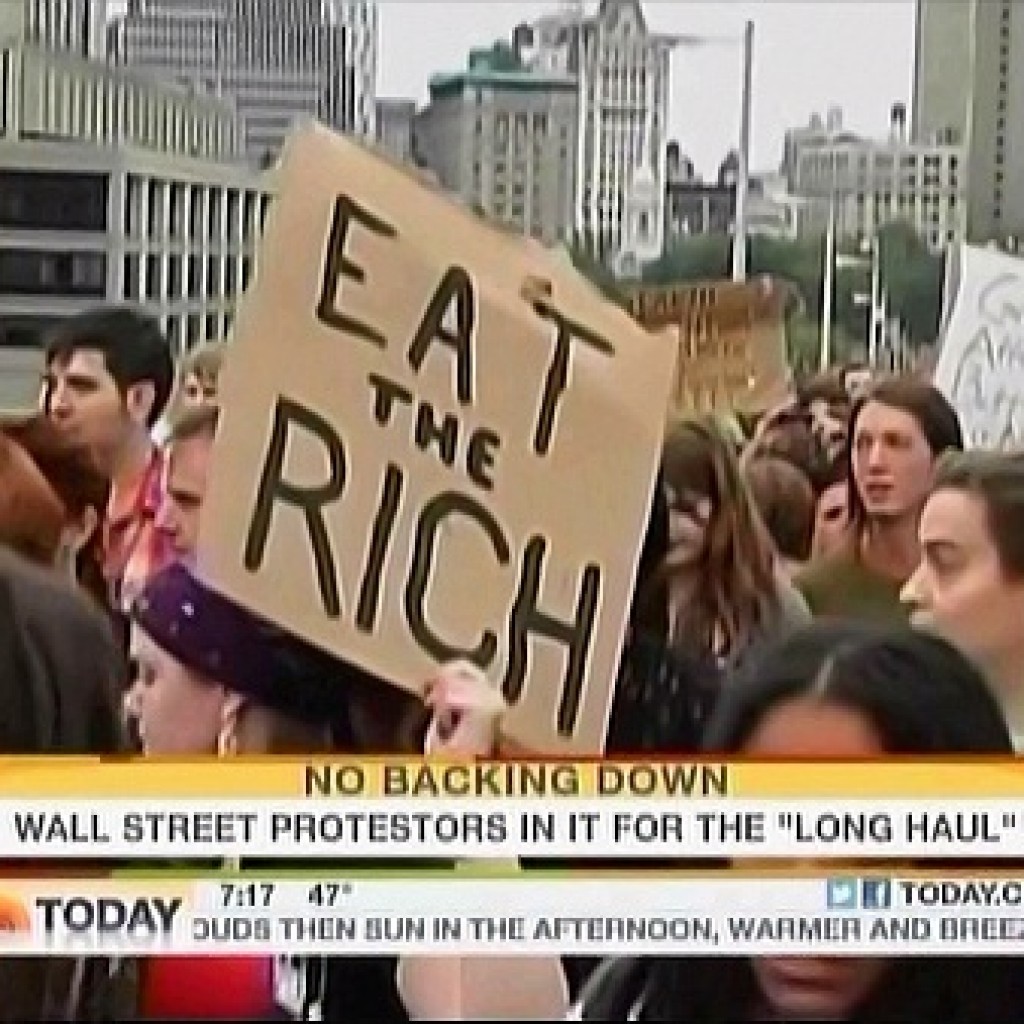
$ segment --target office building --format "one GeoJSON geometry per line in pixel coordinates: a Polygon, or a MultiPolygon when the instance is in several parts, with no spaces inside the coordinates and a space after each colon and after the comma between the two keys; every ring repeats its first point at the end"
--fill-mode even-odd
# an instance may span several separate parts
{"type": "Polygon", "coordinates": [[[966,219],[969,240],[980,243],[994,241],[1001,243],[1024,237],[1024,6],[1014,0],[917,0],[914,91],[912,125],[914,137],[921,144],[962,144],[968,209],[966,219]]]}
{"type": "MultiPolygon", "coordinates": [[[[13,0],[14,5],[23,5],[26,39],[48,50],[64,52],[91,59],[102,59],[105,54],[105,32],[106,0],[13,0]]],[[[4,15],[0,12],[0,25],[4,20],[4,15]]]]}
{"type": "Polygon", "coordinates": [[[429,82],[430,102],[415,120],[416,152],[443,186],[485,215],[550,244],[565,240],[572,233],[578,122],[576,79],[562,73],[531,70],[521,65],[510,48],[499,45],[492,49],[472,51],[465,71],[434,76],[429,82]]]}
{"type": "Polygon", "coordinates": [[[256,243],[270,200],[271,177],[257,173],[240,160],[243,140],[231,102],[158,82],[149,77],[14,41],[0,43],[0,348],[30,348],[53,320],[105,301],[134,303],[159,318],[177,352],[197,343],[225,338],[238,298],[253,276],[256,243]]]}
{"type": "Polygon", "coordinates": [[[381,98],[376,101],[376,142],[383,151],[394,159],[404,163],[414,163],[416,158],[414,142],[414,127],[417,111],[416,101],[411,99],[381,98]]]}
{"type": "Polygon", "coordinates": [[[880,227],[895,220],[911,224],[931,251],[938,253],[965,238],[967,215],[967,187],[963,173],[964,147],[946,142],[913,142],[907,138],[903,105],[893,106],[890,136],[883,140],[867,139],[845,131],[804,137],[792,154],[792,191],[801,198],[819,200],[822,206],[834,205],[837,237],[861,241],[872,238],[880,227]]]}
{"type": "Polygon", "coordinates": [[[578,239],[607,259],[627,255],[634,264],[659,257],[663,247],[665,160],[668,131],[671,54],[678,42],[674,37],[649,31],[638,0],[601,0],[595,14],[587,16],[581,3],[566,5],[563,11],[516,29],[515,43],[524,60],[536,70],[575,77],[579,99],[573,228],[578,239]]]}
{"type": "Polygon", "coordinates": [[[733,153],[722,163],[715,181],[707,182],[696,174],[692,162],[682,154],[677,143],[672,141],[668,147],[665,193],[665,244],[667,248],[676,240],[697,235],[728,234],[732,230],[735,213],[736,185],[738,160],[733,153]]]}
{"type": "Polygon", "coordinates": [[[120,65],[152,72],[234,100],[244,123],[246,151],[252,155],[272,159],[295,122],[312,117],[334,129],[372,140],[375,135],[378,18],[376,3],[351,0],[204,0],[203,4],[177,0],[129,0],[128,13],[112,22],[107,40],[112,59],[120,65]]]}
{"type": "MultiPolygon", "coordinates": [[[[835,107],[830,107],[824,120],[818,113],[812,114],[807,125],[785,130],[783,156],[780,171],[788,191],[795,192],[798,186],[797,176],[799,171],[801,154],[804,149],[819,147],[836,139],[844,134],[842,109],[835,107]]],[[[851,140],[857,136],[850,135],[851,140]]]]}

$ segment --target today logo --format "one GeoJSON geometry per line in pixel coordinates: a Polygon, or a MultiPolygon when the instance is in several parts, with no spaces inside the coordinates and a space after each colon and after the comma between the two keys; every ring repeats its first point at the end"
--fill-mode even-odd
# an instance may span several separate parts
{"type": "Polygon", "coordinates": [[[175,922],[182,908],[183,901],[180,897],[123,899],[115,897],[84,897],[43,896],[35,898],[35,909],[42,918],[45,931],[49,933],[63,931],[75,934],[125,934],[136,936],[166,937],[173,933],[175,922]]]}
{"type": "Polygon", "coordinates": [[[32,920],[30,912],[21,898],[10,894],[0,894],[0,934],[22,934],[29,933],[32,929],[32,920]]]}

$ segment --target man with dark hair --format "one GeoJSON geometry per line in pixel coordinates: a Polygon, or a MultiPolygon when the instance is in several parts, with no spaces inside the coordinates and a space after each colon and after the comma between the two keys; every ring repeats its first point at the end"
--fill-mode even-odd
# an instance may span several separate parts
{"type": "Polygon", "coordinates": [[[155,320],[127,307],[105,307],[65,319],[51,334],[46,350],[42,397],[44,411],[70,439],[89,448],[112,484],[104,550],[104,571],[119,604],[126,604],[151,570],[162,561],[159,539],[152,523],[158,506],[162,468],[160,454],[150,435],[170,396],[175,372],[169,346],[155,320]]]}
{"type": "Polygon", "coordinates": [[[220,409],[215,405],[207,404],[181,410],[169,423],[169,435],[165,445],[165,462],[162,499],[156,518],[157,527],[167,539],[174,557],[188,561],[194,557],[198,541],[201,511],[207,492],[209,468],[220,409]]]}
{"type": "Polygon", "coordinates": [[[813,563],[796,580],[814,615],[861,618],[878,621],[905,620],[906,610],[900,601],[900,591],[919,563],[918,522],[931,486],[935,462],[945,451],[963,449],[962,435],[957,415],[943,395],[929,384],[905,377],[878,382],[854,405],[849,430],[848,481],[849,531],[840,551],[813,563]]]}
{"type": "Polygon", "coordinates": [[[903,590],[903,599],[913,608],[913,623],[938,629],[983,667],[1001,704],[1019,751],[1024,751],[1024,585],[1024,453],[973,452],[952,454],[941,460],[920,523],[921,562],[903,590]]]}

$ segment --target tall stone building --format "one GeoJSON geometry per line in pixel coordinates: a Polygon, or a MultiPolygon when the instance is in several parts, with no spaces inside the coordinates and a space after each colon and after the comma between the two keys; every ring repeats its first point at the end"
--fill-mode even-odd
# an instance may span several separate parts
{"type": "Polygon", "coordinates": [[[435,174],[440,184],[485,215],[550,244],[567,239],[573,229],[578,116],[576,79],[563,73],[531,70],[522,65],[509,47],[472,51],[465,71],[434,76],[430,82],[430,102],[415,120],[416,153],[435,174]]]}
{"type": "Polygon", "coordinates": [[[964,147],[968,237],[975,242],[1002,241],[1024,237],[1024,6],[1015,0],[917,0],[914,92],[912,126],[916,140],[923,143],[956,144],[964,147]]]}
{"type": "Polygon", "coordinates": [[[516,29],[515,43],[526,64],[540,71],[572,76],[577,81],[576,188],[573,206],[573,229],[580,240],[597,248],[606,257],[619,256],[628,241],[640,260],[657,258],[662,252],[664,215],[665,156],[669,133],[670,64],[676,38],[649,30],[639,0],[601,0],[596,12],[587,16],[581,3],[567,4],[560,12],[516,29]],[[637,212],[634,222],[630,224],[630,210],[637,212]],[[638,203],[638,193],[651,201],[638,203]]]}
{"type": "Polygon", "coordinates": [[[253,156],[276,154],[293,123],[310,116],[338,130],[373,139],[375,132],[378,17],[376,3],[347,0],[202,0],[129,0],[128,13],[112,22],[107,40],[111,56],[119,64],[158,73],[197,88],[233,98],[244,123],[246,148],[253,156]]]}

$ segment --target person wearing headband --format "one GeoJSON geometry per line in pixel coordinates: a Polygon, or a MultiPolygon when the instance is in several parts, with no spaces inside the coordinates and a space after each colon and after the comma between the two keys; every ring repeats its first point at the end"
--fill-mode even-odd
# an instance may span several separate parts
{"type": "Polygon", "coordinates": [[[201,581],[189,568],[178,562],[159,573],[146,586],[134,604],[131,647],[137,670],[133,695],[144,752],[151,754],[248,753],[314,753],[335,747],[334,726],[344,726],[345,698],[338,677],[339,663],[255,615],[201,581]]]}
{"type": "MultiPolygon", "coordinates": [[[[422,752],[430,711],[417,699],[321,651],[245,609],[205,583],[183,563],[165,568],[147,583],[133,607],[132,649],[137,668],[132,697],[144,753],[168,755],[361,752],[371,754],[422,752]]],[[[322,1019],[334,1019],[336,1004],[349,1007],[353,1019],[406,1020],[395,978],[397,957],[287,958],[287,964],[260,957],[154,958],[146,964],[143,986],[143,1016],[148,1019],[269,1019],[296,1012],[276,995],[299,990],[301,1004],[323,1004],[322,1019]]],[[[246,867],[266,866],[246,861],[246,867]]]]}

